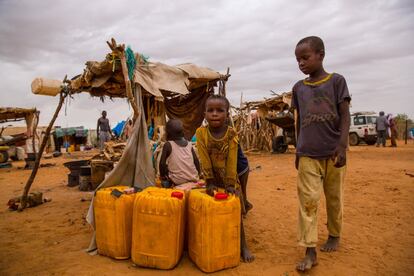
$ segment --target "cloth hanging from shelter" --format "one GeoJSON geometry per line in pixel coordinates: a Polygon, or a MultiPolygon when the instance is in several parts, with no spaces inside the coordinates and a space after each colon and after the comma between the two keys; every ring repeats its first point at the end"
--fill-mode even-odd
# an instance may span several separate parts
{"type": "Polygon", "coordinates": [[[164,103],[165,109],[167,114],[169,118],[174,119],[179,119],[183,123],[184,131],[184,135],[187,140],[191,140],[197,128],[200,127],[204,119],[205,104],[207,99],[212,93],[206,90],[206,86],[196,89],[189,94],[185,96],[178,96],[174,98],[170,99],[165,98],[164,103]]]}
{"type": "MultiPolygon", "coordinates": [[[[135,91],[135,98],[140,111],[134,125],[133,132],[128,142],[121,158],[119,162],[104,181],[98,186],[95,192],[101,188],[110,187],[118,185],[125,185],[143,188],[155,185],[155,173],[152,161],[152,155],[144,113],[142,98],[141,87],[137,84],[135,91]]],[[[90,223],[93,228],[95,228],[94,212],[94,198],[93,198],[90,205],[86,219],[90,223]]],[[[96,248],[95,231],[87,252],[94,251],[96,248]]]]}
{"type": "Polygon", "coordinates": [[[140,84],[144,90],[151,94],[157,98],[157,100],[162,100],[163,98],[161,91],[162,90],[184,95],[190,93],[188,89],[189,82],[187,73],[175,67],[166,65],[161,63],[150,63],[149,64],[136,66],[134,77],[134,82],[140,84]]]}

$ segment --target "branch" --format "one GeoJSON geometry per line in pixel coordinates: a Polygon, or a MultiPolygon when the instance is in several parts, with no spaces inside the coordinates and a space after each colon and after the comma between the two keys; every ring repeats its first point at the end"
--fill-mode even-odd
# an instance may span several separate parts
{"type": "Polygon", "coordinates": [[[46,131],[45,135],[42,140],[41,146],[40,146],[38,154],[36,154],[36,158],[35,162],[34,167],[28,180],[24,188],[23,194],[21,198],[21,204],[19,208],[19,212],[26,208],[28,196],[29,191],[33,182],[35,178],[40,164],[40,160],[42,156],[45,147],[50,135],[51,130],[62,106],[64,101],[64,100],[68,94],[67,93],[62,91],[60,94],[60,99],[57,107],[55,111],[54,115],[47,128],[46,131]]]}

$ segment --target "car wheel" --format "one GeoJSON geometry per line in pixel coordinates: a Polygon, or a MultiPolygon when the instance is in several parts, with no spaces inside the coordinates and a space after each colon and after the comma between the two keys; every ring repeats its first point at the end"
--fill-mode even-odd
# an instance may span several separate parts
{"type": "Polygon", "coordinates": [[[359,144],[360,140],[359,142],[359,138],[357,134],[356,133],[352,133],[350,134],[349,135],[349,143],[351,146],[355,146],[359,144]]]}

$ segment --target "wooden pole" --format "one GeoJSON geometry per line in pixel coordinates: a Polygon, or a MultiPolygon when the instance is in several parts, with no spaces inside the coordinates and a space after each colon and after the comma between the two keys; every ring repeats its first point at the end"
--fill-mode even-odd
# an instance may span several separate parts
{"type": "Polygon", "coordinates": [[[125,51],[123,51],[120,56],[122,69],[123,74],[126,87],[126,94],[129,101],[134,111],[133,121],[135,122],[136,118],[137,119],[139,112],[138,107],[136,104],[134,97],[132,93],[131,81],[129,79],[128,70],[126,62],[125,51]]]}
{"type": "Polygon", "coordinates": [[[39,120],[39,115],[37,111],[34,113],[34,117],[35,121],[33,122],[32,123],[32,146],[34,155],[36,156],[37,154],[35,146],[35,138],[37,134],[37,132],[36,132],[39,120]]]}
{"type": "Polygon", "coordinates": [[[406,119],[405,132],[405,144],[407,144],[408,136],[408,118],[406,119]]]}
{"type": "Polygon", "coordinates": [[[33,182],[35,178],[40,165],[40,160],[45,147],[50,135],[51,130],[62,106],[64,101],[68,94],[64,93],[66,92],[61,92],[59,102],[52,119],[49,124],[46,130],[46,133],[42,140],[41,146],[40,146],[38,154],[36,154],[36,158],[35,163],[30,176],[24,188],[24,190],[21,199],[21,204],[19,207],[19,211],[21,211],[26,208],[28,196],[29,191],[33,182]]]}
{"type": "Polygon", "coordinates": [[[242,109],[243,105],[243,92],[241,92],[240,103],[240,111],[242,109]]]}
{"type": "MultiPolygon", "coordinates": [[[[117,45],[115,39],[113,38],[112,37],[111,42],[106,41],[108,45],[114,53],[120,58],[122,71],[124,79],[127,98],[132,107],[134,111],[134,114],[133,119],[134,123],[139,114],[139,110],[132,93],[131,81],[129,78],[128,71],[125,54],[125,45],[121,44],[122,45],[117,45]]],[[[136,62],[138,63],[141,61],[139,60],[136,62]]]]}

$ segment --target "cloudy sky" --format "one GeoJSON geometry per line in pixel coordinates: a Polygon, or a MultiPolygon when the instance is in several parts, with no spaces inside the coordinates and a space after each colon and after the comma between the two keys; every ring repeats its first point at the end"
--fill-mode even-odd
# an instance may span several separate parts
{"type": "MultiPolygon", "coordinates": [[[[324,38],[326,50],[325,67],[328,72],[338,72],[346,77],[352,97],[352,111],[378,111],[383,110],[387,113],[405,113],[414,119],[414,47],[414,1],[363,1],[359,0],[329,1],[241,1],[199,1],[195,0],[173,1],[126,1],[0,0],[0,106],[37,107],[41,112],[41,124],[45,125],[50,120],[57,103],[57,98],[32,95],[30,88],[31,81],[38,76],[54,79],[62,79],[67,74],[69,78],[82,72],[86,61],[91,60],[102,61],[109,50],[105,42],[113,37],[120,43],[130,45],[133,50],[149,56],[151,61],[157,61],[172,65],[189,62],[208,67],[224,73],[228,66],[232,75],[228,83],[228,96],[233,104],[239,104],[241,92],[245,100],[256,100],[271,96],[268,90],[281,91],[290,91],[293,84],[305,76],[298,70],[294,54],[294,48],[298,40],[308,35],[316,35],[324,38]]],[[[108,101],[103,103],[87,94],[77,95],[64,107],[56,124],[64,127],[83,125],[87,127],[96,127],[96,121],[103,109],[107,110],[112,125],[132,113],[125,100],[108,101]]]]}

